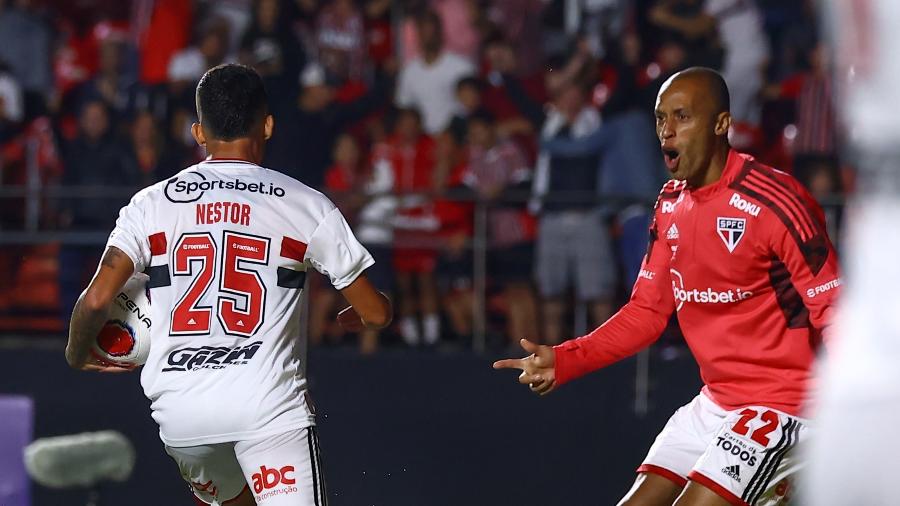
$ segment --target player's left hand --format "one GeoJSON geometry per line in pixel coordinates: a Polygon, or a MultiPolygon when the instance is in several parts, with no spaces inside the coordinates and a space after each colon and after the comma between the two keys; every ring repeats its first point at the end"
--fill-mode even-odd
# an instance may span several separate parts
{"type": "Polygon", "coordinates": [[[349,332],[360,332],[366,328],[365,324],[362,319],[352,306],[348,306],[348,307],[340,311],[337,316],[337,321],[343,329],[349,332]]]}
{"type": "Polygon", "coordinates": [[[525,351],[532,355],[518,359],[507,359],[496,361],[493,365],[494,369],[518,369],[522,371],[518,379],[519,383],[528,385],[531,391],[542,396],[551,392],[555,387],[555,352],[551,346],[539,345],[526,339],[521,339],[520,344],[525,351]]]}

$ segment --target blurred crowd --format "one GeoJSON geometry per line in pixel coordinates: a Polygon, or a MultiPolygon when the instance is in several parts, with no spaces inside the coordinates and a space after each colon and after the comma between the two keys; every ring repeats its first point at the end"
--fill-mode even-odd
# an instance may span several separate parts
{"type": "MultiPolygon", "coordinates": [[[[654,198],[666,176],[654,131],[652,110],[659,85],[675,71],[698,64],[720,69],[730,88],[734,122],[731,144],[783,170],[794,172],[822,200],[839,198],[851,183],[836,154],[838,136],[829,63],[811,0],[216,0],[82,0],[0,0],[0,193],[0,236],[20,232],[107,232],[134,189],[170,177],[205,156],[190,136],[196,82],[209,67],[231,61],[252,66],[264,77],[276,126],[264,163],[330,195],[378,262],[368,273],[377,286],[393,295],[398,313],[386,335],[358,335],[359,348],[367,353],[386,343],[401,346],[468,345],[481,306],[493,347],[526,336],[552,344],[603,321],[626,299],[640,267],[654,198]]],[[[37,330],[60,327],[100,256],[101,244],[60,233],[51,244],[4,243],[0,259],[0,328],[18,325],[37,330]],[[31,323],[10,317],[32,314],[31,323]]],[[[336,343],[346,339],[332,322],[341,300],[321,277],[313,277],[309,335],[314,343],[336,343]]],[[[840,221],[840,207],[829,207],[829,225],[834,233],[840,221]]]]}

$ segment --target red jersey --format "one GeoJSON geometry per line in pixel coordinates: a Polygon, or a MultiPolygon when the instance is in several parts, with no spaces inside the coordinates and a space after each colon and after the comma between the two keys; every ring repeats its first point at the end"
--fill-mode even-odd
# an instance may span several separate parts
{"type": "Polygon", "coordinates": [[[555,346],[557,384],[561,384],[633,354],[657,340],[675,310],[682,332],[699,366],[705,393],[725,410],[750,405],[761,405],[797,415],[804,400],[822,328],[828,324],[840,282],[836,254],[825,231],[823,210],[792,176],[761,164],[749,156],[731,150],[719,182],[693,191],[680,180],[666,183],[658,199],[647,252],[630,301],[608,321],[589,335],[555,346]]]}

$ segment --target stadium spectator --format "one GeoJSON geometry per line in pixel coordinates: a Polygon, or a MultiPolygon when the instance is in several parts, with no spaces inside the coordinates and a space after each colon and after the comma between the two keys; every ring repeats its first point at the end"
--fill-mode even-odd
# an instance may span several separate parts
{"type": "MultiPolygon", "coordinates": [[[[590,314],[595,322],[603,322],[611,313],[611,303],[616,275],[613,264],[610,240],[603,210],[596,205],[595,198],[599,185],[598,171],[599,159],[596,153],[577,156],[557,156],[541,150],[536,164],[530,210],[540,216],[538,230],[535,271],[543,303],[543,337],[547,343],[559,343],[564,333],[562,320],[566,312],[566,294],[574,284],[576,301],[588,304],[590,314]]],[[[570,82],[562,85],[546,114],[532,105],[531,118],[542,118],[540,128],[542,140],[578,138],[588,136],[600,126],[600,117],[597,111],[587,100],[587,91],[580,82],[570,82]]],[[[524,93],[516,92],[520,100],[524,93]]]]}
{"type": "Polygon", "coordinates": [[[139,184],[143,187],[173,176],[187,165],[188,160],[183,151],[171,146],[161,130],[161,126],[150,111],[138,111],[129,127],[128,150],[133,163],[139,170],[139,184]]]}
{"type": "Polygon", "coordinates": [[[117,35],[110,35],[99,41],[99,67],[97,73],[90,79],[78,86],[77,91],[78,97],[76,103],[98,97],[102,99],[118,121],[124,119],[131,104],[130,95],[135,84],[137,76],[128,74],[125,70],[123,63],[124,41],[122,37],[117,35]]]}
{"type": "Polygon", "coordinates": [[[463,181],[491,206],[488,215],[488,255],[487,269],[491,278],[503,291],[507,309],[507,334],[515,345],[522,336],[538,336],[538,310],[531,284],[533,265],[536,225],[533,217],[528,214],[523,200],[513,198],[510,192],[524,193],[530,188],[532,171],[523,153],[513,141],[500,139],[497,134],[495,119],[488,113],[475,113],[468,121],[468,165],[463,181]]]}
{"type": "Polygon", "coordinates": [[[21,87],[6,65],[0,62],[0,145],[13,137],[17,132],[20,124],[24,118],[24,109],[22,92],[21,87]]]}
{"type": "Polygon", "coordinates": [[[270,95],[283,96],[295,96],[297,91],[297,77],[306,64],[306,56],[289,23],[290,19],[285,13],[280,0],[254,0],[250,26],[242,36],[240,44],[239,61],[254,68],[262,77],[270,95]]]}
{"type": "Polygon", "coordinates": [[[340,84],[349,81],[362,81],[365,75],[367,48],[363,15],[352,0],[336,0],[325,5],[320,12],[316,24],[316,37],[318,52],[318,60],[330,77],[340,84]]]}
{"type": "Polygon", "coordinates": [[[397,197],[398,204],[397,213],[393,218],[394,236],[393,264],[399,300],[398,313],[400,317],[399,328],[402,337],[409,346],[421,344],[436,345],[440,337],[440,322],[435,271],[438,254],[437,249],[437,235],[440,225],[439,218],[435,215],[433,198],[435,158],[435,140],[423,132],[421,116],[416,109],[402,109],[397,112],[393,133],[374,153],[375,164],[387,164],[393,173],[393,191],[397,197]]]}
{"type": "Polygon", "coordinates": [[[428,11],[417,19],[417,31],[422,55],[405,64],[400,72],[395,100],[397,106],[404,108],[413,107],[421,111],[425,132],[432,135],[440,132],[447,127],[458,107],[454,91],[459,78],[474,74],[475,70],[472,64],[462,57],[448,51],[444,47],[444,36],[440,17],[433,11],[428,11]]]}
{"type": "Polygon", "coordinates": [[[51,65],[51,52],[53,48],[53,35],[49,24],[37,11],[36,1],[28,0],[15,0],[11,2],[0,2],[0,60],[8,64],[26,96],[26,104],[30,93],[41,99],[48,99],[54,92],[54,83],[51,65]]]}
{"type": "Polygon", "coordinates": [[[184,49],[174,54],[169,62],[167,74],[170,94],[178,101],[188,104],[193,102],[194,88],[202,75],[208,69],[233,58],[228,55],[228,25],[226,21],[217,18],[207,21],[201,29],[196,45],[184,49]]]}
{"type": "MultiPolygon", "coordinates": [[[[139,183],[139,173],[127,150],[114,136],[109,112],[103,100],[95,99],[84,104],[80,113],[78,136],[66,146],[63,154],[64,168],[62,183],[68,186],[93,186],[95,194],[87,198],[67,199],[62,202],[60,223],[63,229],[95,231],[113,227],[116,213],[110,213],[108,209],[117,209],[127,204],[129,194],[139,183]],[[97,194],[97,187],[105,186],[119,187],[116,194],[97,194]]],[[[61,248],[59,262],[64,268],[60,269],[60,298],[63,315],[66,321],[79,294],[85,285],[87,272],[99,259],[103,249],[97,246],[68,245],[61,248]]]]}
{"type": "Polygon", "coordinates": [[[168,81],[170,61],[174,55],[189,45],[193,23],[193,2],[186,2],[182,0],[157,0],[151,1],[138,1],[133,3],[132,18],[134,22],[133,30],[137,41],[140,58],[140,81],[148,85],[158,85],[168,81]]]}
{"type": "Polygon", "coordinates": [[[464,144],[467,133],[468,123],[468,119],[482,108],[482,93],[483,83],[479,78],[472,76],[468,76],[459,80],[456,85],[456,97],[460,107],[451,119],[447,128],[449,132],[453,137],[453,141],[457,144],[464,144]]]}
{"type": "Polygon", "coordinates": [[[689,39],[695,40],[717,34],[724,54],[721,69],[731,93],[731,111],[736,122],[755,127],[760,123],[761,105],[759,97],[764,81],[764,68],[769,58],[768,42],[762,30],[761,14],[754,2],[742,0],[703,0],[703,6],[699,8],[700,0],[660,0],[650,14],[651,20],[660,27],[667,28],[689,39]],[[684,16],[678,13],[679,8],[690,9],[684,16]]]}
{"type": "Polygon", "coordinates": [[[316,64],[309,64],[301,75],[301,89],[298,100],[292,95],[271,98],[275,103],[270,107],[279,126],[268,143],[264,163],[268,166],[282,171],[315,188],[322,188],[326,171],[332,162],[330,150],[322,147],[333,146],[337,138],[345,129],[387,104],[393,77],[382,73],[378,75],[372,88],[362,96],[346,103],[335,102],[335,87],[329,82],[323,68],[316,64]]]}
{"type": "Polygon", "coordinates": [[[473,264],[470,246],[473,238],[473,205],[469,196],[470,192],[462,182],[467,168],[465,148],[449,131],[436,136],[436,163],[433,176],[435,197],[434,212],[439,222],[439,253],[436,271],[442,309],[454,337],[459,341],[469,338],[472,334],[474,317],[473,264]]]}

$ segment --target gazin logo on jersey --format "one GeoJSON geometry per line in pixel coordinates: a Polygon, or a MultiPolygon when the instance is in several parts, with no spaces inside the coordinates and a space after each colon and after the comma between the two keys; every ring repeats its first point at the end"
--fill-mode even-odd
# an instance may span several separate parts
{"type": "Polygon", "coordinates": [[[258,350],[262,343],[258,341],[244,346],[230,347],[213,347],[209,346],[180,348],[171,352],[167,359],[167,367],[162,369],[162,372],[179,371],[193,371],[203,369],[220,369],[230,366],[247,364],[258,350]]]}
{"type": "Polygon", "coordinates": [[[719,236],[724,242],[730,253],[733,252],[744,235],[746,230],[746,218],[717,217],[717,232],[719,236]]]}
{"type": "Polygon", "coordinates": [[[182,175],[176,176],[168,180],[164,189],[164,193],[167,199],[174,203],[188,203],[198,201],[206,191],[215,190],[227,190],[256,193],[261,195],[274,196],[279,198],[284,197],[286,193],[284,189],[275,185],[274,183],[250,182],[243,181],[238,178],[231,180],[209,180],[200,172],[187,172],[182,175]]]}
{"type": "Polygon", "coordinates": [[[747,290],[743,290],[739,288],[722,291],[717,291],[710,288],[701,289],[695,288],[686,290],[683,275],[675,269],[670,269],[671,274],[673,294],[674,298],[677,303],[676,310],[680,311],[685,303],[710,304],[727,304],[739,302],[750,298],[754,295],[752,291],[747,290]]]}

